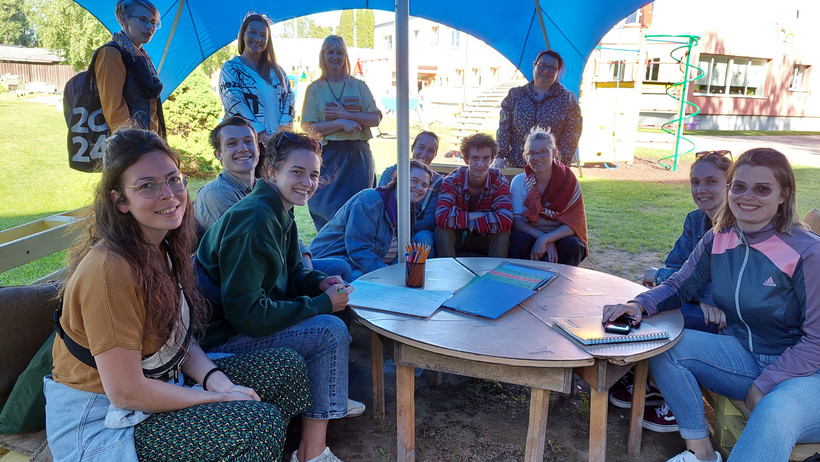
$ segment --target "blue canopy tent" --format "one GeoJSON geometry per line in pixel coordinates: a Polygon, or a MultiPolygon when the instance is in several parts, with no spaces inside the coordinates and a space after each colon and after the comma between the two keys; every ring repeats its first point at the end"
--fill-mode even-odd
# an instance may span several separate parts
{"type": "MultiPolygon", "coordinates": [[[[409,178],[408,33],[407,14],[438,22],[467,33],[482,40],[497,50],[519,68],[529,80],[532,76],[532,62],[538,52],[549,47],[559,52],[564,59],[566,70],[561,83],[578,94],[586,59],[603,36],[617,22],[645,4],[649,0],[452,0],[445,2],[437,0],[313,0],[298,2],[248,0],[231,2],[170,0],[151,0],[160,12],[162,26],[145,47],[154,62],[164,86],[161,98],[166,99],[194,68],[210,55],[235,39],[241,22],[249,10],[263,12],[276,22],[319,12],[348,9],[376,9],[396,12],[397,62],[397,101],[399,205],[399,249],[409,241],[409,178]]],[[[75,0],[114,33],[121,28],[114,15],[116,0],[75,0]]]]}
{"type": "MultiPolygon", "coordinates": [[[[550,47],[561,53],[566,63],[566,75],[561,79],[565,86],[577,93],[586,59],[604,34],[618,21],[648,2],[644,0],[455,0],[444,2],[437,0],[410,0],[408,14],[438,22],[457,29],[483,40],[515,64],[528,79],[532,76],[532,61],[539,51],[547,48],[541,26],[542,17],[550,47]],[[536,7],[540,3],[541,19],[536,7]]],[[[276,22],[319,12],[348,9],[364,8],[394,11],[395,0],[314,0],[299,2],[276,2],[253,0],[226,2],[206,1],[154,0],[160,12],[162,25],[146,48],[159,70],[159,76],[164,85],[162,97],[166,98],[200,62],[236,38],[240,23],[249,10],[267,14],[276,22]]],[[[115,33],[120,28],[114,15],[116,0],[75,0],[115,33]]]]}

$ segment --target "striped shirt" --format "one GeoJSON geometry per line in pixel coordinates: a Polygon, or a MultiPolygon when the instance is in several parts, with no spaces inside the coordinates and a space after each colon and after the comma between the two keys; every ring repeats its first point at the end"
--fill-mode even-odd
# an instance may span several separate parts
{"type": "Polygon", "coordinates": [[[493,234],[506,232],[511,228],[513,217],[508,180],[495,168],[490,169],[484,186],[476,198],[471,197],[468,187],[468,167],[464,166],[450,173],[444,180],[440,188],[436,209],[436,225],[441,228],[454,229],[469,229],[471,224],[467,217],[470,212],[485,212],[483,216],[473,221],[471,230],[484,234],[493,234]],[[476,205],[472,208],[468,205],[472,202],[476,205]]]}

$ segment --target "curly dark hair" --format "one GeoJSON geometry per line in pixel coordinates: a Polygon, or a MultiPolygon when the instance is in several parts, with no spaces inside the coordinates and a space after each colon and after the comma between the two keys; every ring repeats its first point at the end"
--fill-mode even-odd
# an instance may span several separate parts
{"type": "Polygon", "coordinates": [[[195,218],[190,199],[186,194],[187,204],[181,226],[168,232],[161,248],[149,242],[137,221],[131,213],[119,211],[110,193],[116,191],[124,201],[123,176],[126,170],[149,152],[160,151],[168,155],[178,167],[179,157],[158,134],[147,130],[126,127],[118,130],[106,142],[103,160],[102,176],[95,193],[93,206],[94,214],[86,223],[86,232],[80,235],[68,253],[68,281],[73,277],[79,264],[92,248],[102,246],[122,257],[129,264],[138,283],[146,311],[145,335],[150,335],[164,342],[169,338],[174,325],[181,320],[179,307],[180,297],[179,283],[186,294],[190,305],[192,324],[196,331],[201,331],[207,319],[207,308],[198,290],[191,257],[195,246],[195,218]],[[176,276],[166,261],[170,257],[176,276]]]}

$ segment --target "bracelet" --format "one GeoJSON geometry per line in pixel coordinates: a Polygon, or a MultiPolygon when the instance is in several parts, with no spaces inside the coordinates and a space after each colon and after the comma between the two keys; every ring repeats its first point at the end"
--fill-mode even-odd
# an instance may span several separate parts
{"type": "Polygon", "coordinates": [[[214,367],[206,373],[201,383],[203,390],[208,391],[206,384],[209,377],[214,373],[218,371],[225,373],[222,369],[218,367],[214,367]]]}

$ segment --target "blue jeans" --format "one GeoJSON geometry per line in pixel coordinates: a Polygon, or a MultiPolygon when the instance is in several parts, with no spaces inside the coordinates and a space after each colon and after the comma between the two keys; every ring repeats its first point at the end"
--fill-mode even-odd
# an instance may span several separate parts
{"type": "Polygon", "coordinates": [[[342,259],[329,257],[327,258],[322,258],[312,259],[312,263],[315,270],[321,271],[329,276],[340,276],[346,282],[351,282],[351,268],[349,264],[342,259]]]}
{"type": "MultiPolygon", "coordinates": [[[[578,266],[585,256],[586,252],[586,248],[581,240],[577,236],[573,235],[555,241],[556,250],[558,255],[557,263],[574,266],[578,266]]],[[[529,259],[532,248],[535,243],[536,239],[528,233],[513,229],[510,237],[509,258],[529,259]]],[[[547,255],[542,256],[542,261],[546,261],[547,255]]]]}
{"type": "Polygon", "coordinates": [[[704,322],[705,318],[699,304],[691,303],[685,303],[680,309],[682,315],[684,320],[684,328],[707,332],[717,334],[718,332],[717,325],[711,324],[706,325],[704,322]]]}
{"type": "MultiPolygon", "coordinates": [[[[650,369],[658,386],[677,420],[683,439],[698,439],[708,437],[708,432],[700,386],[727,397],[744,400],[749,388],[765,367],[776,360],[777,356],[754,354],[745,349],[739,340],[731,335],[716,335],[699,331],[685,329],[678,344],[664,353],[649,360],[650,369]]],[[[729,461],[760,461],[787,460],[794,445],[798,442],[820,442],[820,400],[815,399],[816,390],[820,390],[820,371],[810,376],[791,378],[777,385],[760,400],[732,452],[729,461]]]]}
{"type": "Polygon", "coordinates": [[[106,462],[113,460],[120,462],[138,462],[134,437],[134,427],[112,429],[105,426],[105,420],[110,403],[106,395],[78,390],[54,381],[49,374],[44,380],[44,392],[46,396],[46,418],[47,438],[55,462],[67,461],[106,462]]]}
{"type": "Polygon", "coordinates": [[[224,344],[209,349],[210,352],[242,353],[275,347],[286,347],[294,350],[306,360],[312,405],[300,415],[307,418],[324,420],[341,418],[347,415],[349,338],[349,332],[343,321],[334,315],[317,315],[306,319],[288,328],[265,337],[253,337],[238,333],[224,344]]]}

